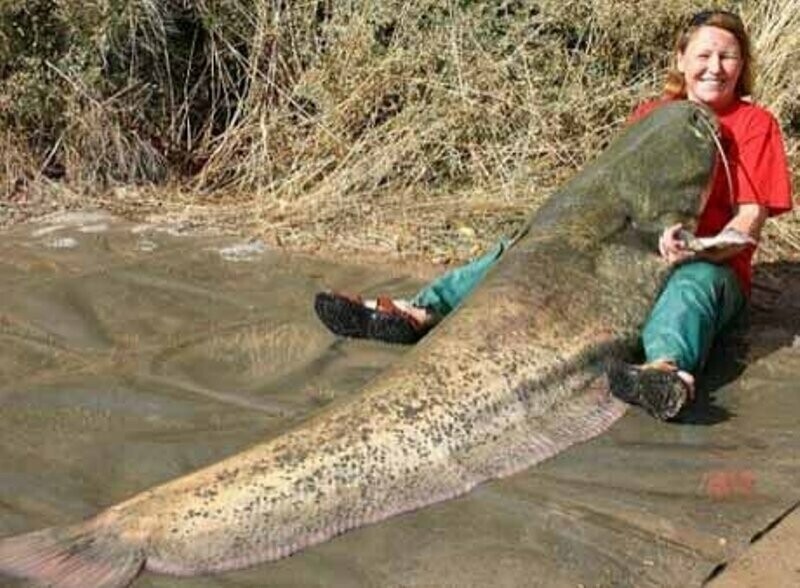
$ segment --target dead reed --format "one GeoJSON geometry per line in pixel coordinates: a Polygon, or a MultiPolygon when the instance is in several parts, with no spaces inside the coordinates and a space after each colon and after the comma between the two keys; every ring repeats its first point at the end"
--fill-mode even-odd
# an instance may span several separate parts
{"type": "MultiPolygon", "coordinates": [[[[637,101],[658,94],[675,33],[691,13],[708,5],[696,0],[643,0],[635,3],[606,0],[512,0],[494,3],[429,0],[262,2],[247,0],[156,2],[152,0],[35,1],[5,0],[0,28],[0,187],[7,194],[36,189],[53,199],[66,192],[126,214],[166,213],[229,226],[293,247],[416,255],[441,261],[467,258],[518,223],[556,186],[603,147],[637,101]],[[13,22],[50,38],[35,54],[13,22]]],[[[753,33],[758,59],[758,99],[774,111],[783,125],[793,169],[800,170],[800,100],[796,91],[800,66],[800,0],[745,0],[715,4],[741,11],[753,33]]],[[[796,217],[776,223],[767,235],[765,255],[800,255],[796,217]]]]}

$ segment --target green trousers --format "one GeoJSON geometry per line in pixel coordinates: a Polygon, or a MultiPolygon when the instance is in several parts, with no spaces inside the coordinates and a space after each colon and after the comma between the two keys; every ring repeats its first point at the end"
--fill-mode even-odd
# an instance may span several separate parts
{"type": "Polygon", "coordinates": [[[441,317],[445,316],[458,306],[478,284],[489,270],[509,247],[511,241],[503,238],[485,254],[459,267],[449,270],[421,289],[411,300],[414,305],[427,308],[441,317]]]}
{"type": "MultiPolygon", "coordinates": [[[[684,264],[676,268],[669,278],[647,320],[642,333],[642,340],[647,360],[671,360],[682,370],[695,374],[700,371],[708,355],[714,340],[745,307],[746,301],[736,276],[728,266],[701,261],[684,264]]],[[[490,249],[486,254],[464,265],[448,271],[423,288],[412,300],[415,305],[426,307],[441,316],[449,314],[478,284],[489,270],[509,247],[511,241],[503,240],[490,249]]]]}
{"type": "Polygon", "coordinates": [[[662,359],[671,360],[682,370],[696,374],[704,365],[714,340],[733,320],[746,307],[746,300],[738,280],[730,267],[703,261],[697,261],[681,265],[672,273],[651,312],[642,332],[642,339],[647,360],[652,361],[662,359]]]}

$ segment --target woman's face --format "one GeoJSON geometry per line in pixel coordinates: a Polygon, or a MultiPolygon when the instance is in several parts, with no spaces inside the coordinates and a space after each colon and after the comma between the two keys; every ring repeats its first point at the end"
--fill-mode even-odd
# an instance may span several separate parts
{"type": "Polygon", "coordinates": [[[738,41],[734,35],[727,30],[711,26],[701,26],[692,35],[684,52],[678,54],[677,65],[678,69],[684,76],[688,100],[705,104],[715,110],[722,110],[736,99],[736,87],[743,68],[743,58],[738,41]]]}

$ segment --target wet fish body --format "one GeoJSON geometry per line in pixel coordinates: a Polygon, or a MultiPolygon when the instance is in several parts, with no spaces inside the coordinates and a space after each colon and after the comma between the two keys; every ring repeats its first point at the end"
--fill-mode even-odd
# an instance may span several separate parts
{"type": "Polygon", "coordinates": [[[621,135],[604,154],[549,199],[529,221],[523,235],[465,304],[392,368],[370,383],[357,398],[326,410],[287,433],[209,467],[141,493],[77,525],[48,529],[0,540],[0,571],[62,588],[127,586],[143,571],[183,575],[214,573],[279,558],[359,526],[465,493],[481,482],[514,473],[606,430],[626,408],[608,395],[602,368],[607,357],[628,354],[664,276],[665,267],[648,249],[649,229],[697,217],[714,163],[713,118],[696,106],[680,103],[662,108],[621,135]]]}

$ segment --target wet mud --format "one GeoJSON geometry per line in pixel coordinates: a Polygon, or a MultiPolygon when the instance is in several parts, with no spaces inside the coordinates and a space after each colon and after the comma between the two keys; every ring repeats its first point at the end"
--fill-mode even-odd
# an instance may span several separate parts
{"type": "MultiPolygon", "coordinates": [[[[354,266],[292,255],[228,237],[188,235],[173,227],[137,226],[102,215],[71,214],[0,233],[0,465],[0,536],[74,522],[147,488],[216,461],[281,432],[332,403],[344,401],[404,353],[406,348],[334,338],[317,323],[310,305],[314,292],[324,287],[397,294],[413,292],[419,283],[388,268],[354,266]]],[[[609,432],[521,474],[481,486],[470,495],[360,529],[286,559],[221,576],[185,579],[142,575],[135,587],[377,586],[655,586],[700,585],[719,565],[736,558],[756,535],[798,502],[796,479],[800,457],[800,267],[790,262],[759,266],[749,326],[739,325],[714,350],[695,405],[676,423],[658,423],[633,410],[609,432]]]]}

